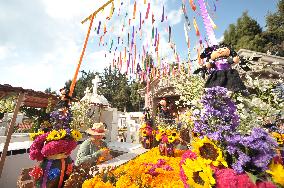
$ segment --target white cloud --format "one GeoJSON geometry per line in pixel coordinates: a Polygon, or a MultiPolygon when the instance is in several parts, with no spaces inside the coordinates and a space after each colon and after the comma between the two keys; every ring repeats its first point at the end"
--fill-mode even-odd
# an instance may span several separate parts
{"type": "Polygon", "coordinates": [[[174,10],[170,12],[169,12],[168,16],[168,20],[169,20],[171,26],[173,26],[181,22],[182,18],[182,14],[183,14],[181,9],[177,9],[179,10],[174,10]]]}

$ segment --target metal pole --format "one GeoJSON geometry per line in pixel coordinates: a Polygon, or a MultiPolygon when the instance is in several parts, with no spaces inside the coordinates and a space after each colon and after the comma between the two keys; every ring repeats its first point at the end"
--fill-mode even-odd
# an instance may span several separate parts
{"type": "Polygon", "coordinates": [[[4,166],[5,161],[8,149],[8,148],[11,138],[14,129],[14,125],[16,121],[17,115],[19,111],[19,109],[23,100],[24,100],[24,93],[20,93],[18,97],[14,112],[11,123],[10,124],[8,130],[8,132],[5,143],[1,156],[0,165],[0,179],[1,177],[4,166]]]}

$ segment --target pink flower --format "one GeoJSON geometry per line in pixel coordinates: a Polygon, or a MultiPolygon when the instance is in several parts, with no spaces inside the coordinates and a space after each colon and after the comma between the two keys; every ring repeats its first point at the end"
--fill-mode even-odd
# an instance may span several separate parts
{"type": "Polygon", "coordinates": [[[30,148],[30,152],[29,156],[31,160],[33,160],[42,161],[44,157],[41,152],[42,149],[47,136],[50,133],[44,133],[46,134],[39,135],[33,142],[30,148]]]}
{"type": "Polygon", "coordinates": [[[221,188],[238,188],[237,181],[237,173],[232,169],[224,168],[226,169],[221,169],[215,168],[214,171],[215,171],[216,187],[221,188]]]}
{"type": "Polygon", "coordinates": [[[166,135],[163,135],[162,138],[162,142],[167,143],[168,141],[168,139],[166,135]]]}
{"type": "Polygon", "coordinates": [[[247,174],[239,174],[241,175],[237,175],[237,187],[246,188],[256,188],[257,186],[252,182],[247,174]]]}
{"type": "Polygon", "coordinates": [[[257,188],[277,188],[277,186],[276,186],[271,182],[257,182],[256,184],[257,188]]]}
{"type": "Polygon", "coordinates": [[[57,154],[64,153],[67,155],[70,155],[72,150],[74,150],[76,148],[77,144],[77,142],[73,140],[59,140],[55,141],[51,141],[44,145],[44,146],[41,151],[42,155],[45,157],[46,157],[57,154]]]}

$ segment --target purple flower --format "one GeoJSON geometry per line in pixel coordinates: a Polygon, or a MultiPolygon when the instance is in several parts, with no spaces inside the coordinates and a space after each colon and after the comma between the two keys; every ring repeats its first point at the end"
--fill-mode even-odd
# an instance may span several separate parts
{"type": "Polygon", "coordinates": [[[260,171],[262,172],[268,169],[268,166],[275,155],[276,154],[275,149],[277,145],[276,141],[263,129],[259,128],[254,128],[250,135],[241,135],[237,133],[232,133],[231,135],[225,136],[225,140],[227,145],[226,147],[228,154],[232,156],[235,160],[232,166],[234,170],[241,174],[244,170],[249,171],[260,171]]]}
{"type": "Polygon", "coordinates": [[[206,135],[212,139],[217,140],[223,140],[224,134],[235,131],[237,126],[239,125],[239,117],[236,112],[237,108],[233,101],[227,96],[227,89],[222,87],[215,87],[211,88],[207,88],[204,95],[201,100],[204,108],[202,110],[200,114],[193,114],[195,118],[194,127],[194,132],[198,133],[202,135],[206,135]]]}

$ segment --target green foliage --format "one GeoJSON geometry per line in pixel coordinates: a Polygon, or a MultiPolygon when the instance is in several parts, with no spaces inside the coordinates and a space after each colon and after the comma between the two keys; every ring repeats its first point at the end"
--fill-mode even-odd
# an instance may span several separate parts
{"type": "Polygon", "coordinates": [[[251,18],[248,14],[248,12],[244,12],[242,16],[238,19],[236,25],[234,24],[230,24],[228,29],[224,32],[224,43],[232,45],[237,51],[238,49],[243,48],[251,50],[264,52],[264,47],[266,42],[262,35],[262,30],[260,26],[257,22],[257,21],[251,18]]]}
{"type": "Polygon", "coordinates": [[[274,55],[284,56],[284,0],[280,0],[278,3],[278,10],[274,13],[269,13],[266,18],[267,31],[265,32],[264,33],[264,37],[265,37],[267,41],[267,46],[266,44],[265,50],[268,50],[274,55]]]}
{"type": "Polygon", "coordinates": [[[266,53],[268,51],[273,55],[284,56],[284,0],[280,0],[278,3],[278,10],[274,13],[269,13],[266,17],[266,30],[262,31],[261,27],[259,25],[256,20],[252,19],[248,14],[248,12],[244,12],[242,16],[238,19],[236,24],[230,24],[228,28],[224,33],[224,43],[232,45],[236,50],[243,48],[247,49],[266,53]]]}
{"type": "MultiPolygon", "coordinates": [[[[143,85],[133,81],[130,84],[126,75],[120,73],[118,69],[113,69],[110,67],[105,68],[103,73],[100,74],[101,82],[98,89],[98,94],[103,95],[113,107],[118,108],[117,110],[124,111],[125,108],[127,111],[139,111],[139,104],[143,102],[143,100],[140,96],[137,90],[143,87],[143,85]]],[[[99,73],[81,71],[82,75],[78,80],[75,87],[74,92],[72,96],[80,100],[85,95],[84,92],[87,87],[92,88],[92,81],[99,73]]],[[[70,80],[65,83],[66,88],[70,88],[71,80],[70,80]]]]}

